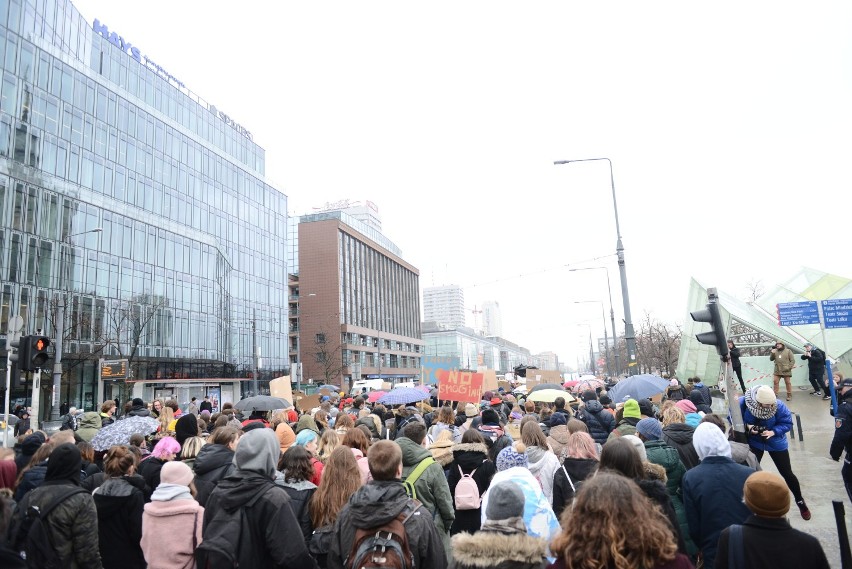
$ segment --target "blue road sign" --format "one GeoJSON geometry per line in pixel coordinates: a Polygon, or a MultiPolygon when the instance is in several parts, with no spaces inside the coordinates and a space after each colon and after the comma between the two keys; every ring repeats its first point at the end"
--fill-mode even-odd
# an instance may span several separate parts
{"type": "Polygon", "coordinates": [[[840,328],[847,328],[852,327],[852,299],[832,299],[822,301],[822,305],[825,322],[825,328],[829,329],[840,328]]]}
{"type": "Polygon", "coordinates": [[[820,324],[818,305],[816,301],[805,301],[803,302],[798,302],[780,303],[776,305],[779,325],[784,326],[792,326],[814,324],[820,324]]]}

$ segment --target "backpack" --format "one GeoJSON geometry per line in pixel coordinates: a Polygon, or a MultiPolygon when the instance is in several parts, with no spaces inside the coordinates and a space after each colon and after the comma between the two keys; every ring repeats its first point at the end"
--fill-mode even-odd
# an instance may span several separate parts
{"type": "Polygon", "coordinates": [[[367,569],[379,567],[397,569],[414,569],[414,559],[409,546],[405,524],[421,505],[416,500],[410,499],[400,514],[389,522],[377,528],[356,528],[353,544],[343,564],[345,569],[367,569]]]}
{"type": "Polygon", "coordinates": [[[458,466],[461,478],[457,484],[455,491],[454,504],[456,510],[475,510],[480,508],[482,499],[477,485],[475,481],[472,477],[476,471],[476,468],[469,474],[464,474],[460,466],[458,466]]]}
{"type": "Polygon", "coordinates": [[[24,520],[18,531],[18,540],[23,539],[23,551],[28,567],[37,567],[41,569],[61,569],[69,565],[69,560],[61,558],[57,552],[52,537],[52,533],[48,524],[48,516],[56,507],[76,494],[83,493],[89,494],[86,490],[75,486],[73,489],[59,496],[41,510],[36,506],[29,506],[25,513],[24,520]]]}
{"type": "Polygon", "coordinates": [[[430,456],[431,457],[424,458],[406,478],[403,482],[404,487],[406,492],[411,499],[417,499],[416,491],[414,486],[416,482],[429,466],[435,462],[434,458],[430,456]]]}
{"type": "Polygon", "coordinates": [[[246,515],[245,510],[253,506],[266,492],[274,484],[270,484],[260,490],[244,506],[239,508],[239,512],[229,512],[220,507],[209,521],[203,531],[202,541],[195,550],[196,568],[201,569],[230,569],[239,567],[239,559],[241,536],[243,532],[251,533],[251,529],[246,515]]]}

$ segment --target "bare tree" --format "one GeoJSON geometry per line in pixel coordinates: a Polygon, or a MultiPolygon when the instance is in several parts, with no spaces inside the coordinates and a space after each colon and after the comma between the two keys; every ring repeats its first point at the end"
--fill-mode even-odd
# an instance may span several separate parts
{"type": "Polygon", "coordinates": [[[746,294],[746,302],[754,302],[758,300],[765,292],[765,288],[761,280],[752,278],[747,282],[745,286],[746,294]]]}
{"type": "Polygon", "coordinates": [[[680,326],[662,322],[646,312],[638,328],[636,336],[637,354],[640,370],[647,373],[658,373],[672,376],[677,366],[682,331],[680,326]]]}
{"type": "Polygon", "coordinates": [[[342,355],[339,334],[335,333],[329,335],[326,331],[325,327],[320,327],[320,331],[316,335],[314,339],[314,354],[316,363],[319,367],[323,379],[323,383],[330,384],[336,384],[338,379],[340,379],[343,369],[342,355]]]}

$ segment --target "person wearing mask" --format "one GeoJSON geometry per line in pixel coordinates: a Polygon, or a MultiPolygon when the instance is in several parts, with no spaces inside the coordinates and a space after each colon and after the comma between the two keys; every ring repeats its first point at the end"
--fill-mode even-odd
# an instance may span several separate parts
{"type": "Polygon", "coordinates": [[[196,489],[196,497],[199,503],[204,506],[209,495],[222,479],[233,473],[235,467],[233,463],[234,453],[241,432],[233,427],[226,426],[215,429],[196,457],[193,468],[195,477],[194,482],[196,489]]]}
{"type": "Polygon", "coordinates": [[[281,455],[278,466],[281,475],[276,477],[276,483],[284,488],[290,499],[290,505],[296,518],[299,522],[305,543],[310,542],[313,529],[308,505],[318,486],[309,481],[313,474],[313,470],[310,453],[303,447],[298,445],[281,455]]]}
{"type": "Polygon", "coordinates": [[[553,510],[556,517],[560,518],[564,509],[571,504],[577,492],[585,480],[594,474],[597,469],[599,460],[597,446],[589,434],[583,430],[569,435],[565,450],[565,457],[560,467],[554,474],[553,487],[553,510]]]}
{"type": "Polygon", "coordinates": [[[144,569],[146,565],[140,544],[142,533],[142,514],[145,501],[144,492],[133,483],[139,479],[130,477],[134,474],[136,463],[136,456],[124,446],[112,446],[104,457],[104,467],[105,481],[92,493],[98,514],[99,546],[103,567],[107,569],[115,568],[144,569]]]}
{"type": "Polygon", "coordinates": [[[158,441],[150,455],[141,461],[138,468],[138,472],[143,478],[146,484],[149,489],[155,489],[160,483],[160,471],[166,462],[174,460],[178,455],[181,449],[179,444],[173,437],[165,437],[158,441]]]}
{"type": "Polygon", "coordinates": [[[484,443],[481,435],[475,430],[468,430],[462,437],[462,442],[453,446],[453,461],[450,465],[447,480],[453,501],[455,516],[449,534],[454,535],[462,532],[475,533],[481,527],[481,508],[461,509],[456,509],[456,489],[459,482],[466,475],[471,477],[476,484],[480,497],[486,492],[496,471],[494,463],[488,459],[488,448],[484,443]]]}
{"type": "Polygon", "coordinates": [[[691,538],[701,551],[705,567],[714,567],[719,537],[722,530],[733,524],[741,524],[750,514],[743,502],[743,487],[746,480],[754,471],[748,467],[732,462],[730,446],[725,437],[717,427],[709,423],[702,423],[695,429],[694,444],[701,463],[687,472],[682,479],[682,494],[691,538]]]}
{"type": "Polygon", "coordinates": [[[789,490],[783,479],[777,474],[763,471],[754,473],[746,480],[743,492],[745,504],[752,514],[740,525],[733,525],[720,532],[715,568],[720,569],[734,569],[747,566],[751,569],[774,569],[806,567],[816,569],[826,569],[830,567],[822,546],[816,537],[792,528],[786,516],[790,506],[789,490]]]}
{"type": "Polygon", "coordinates": [[[793,472],[789,455],[787,434],[792,427],[792,415],[784,403],[777,399],[768,386],[758,386],[748,390],[743,397],[739,398],[740,406],[748,437],[748,443],[759,463],[764,453],[768,452],[779,473],[784,478],[794,497],[803,519],[809,520],[812,516],[803,498],[799,481],[793,472]]]}
{"type": "Polygon", "coordinates": [[[589,560],[595,560],[594,566],[612,569],[693,569],[688,557],[678,552],[678,545],[665,519],[657,514],[653,504],[632,480],[614,473],[601,472],[584,483],[571,508],[565,510],[561,532],[551,544],[551,549],[558,559],[547,569],[566,569],[589,566],[589,560]]]}
{"type": "MultiPolygon", "coordinates": [[[[56,447],[51,453],[44,483],[40,487],[29,493],[19,503],[14,527],[20,529],[29,508],[34,506],[43,512],[50,511],[46,518],[46,525],[52,540],[51,544],[43,544],[42,547],[52,547],[68,569],[103,569],[98,546],[98,515],[92,495],[80,487],[80,474],[82,463],[80,452],[73,444],[67,443],[56,447]]],[[[23,531],[16,531],[13,546],[16,551],[26,551],[26,536],[23,531]]],[[[33,552],[27,552],[30,559],[38,555],[33,552]]]]}
{"type": "Polygon", "coordinates": [[[741,355],[740,349],[736,347],[735,343],[731,340],[727,341],[729,351],[729,355],[733,370],[738,379],[743,394],[746,390],[746,388],[743,380],[741,363],[740,359],[741,355]]]}
{"type": "Polygon", "coordinates": [[[770,361],[774,362],[773,388],[776,398],[778,397],[780,380],[783,378],[785,383],[787,396],[786,401],[792,401],[792,387],[791,382],[792,370],[795,364],[795,360],[791,350],[785,346],[783,342],[778,341],[772,349],[770,353],[770,361]]]}

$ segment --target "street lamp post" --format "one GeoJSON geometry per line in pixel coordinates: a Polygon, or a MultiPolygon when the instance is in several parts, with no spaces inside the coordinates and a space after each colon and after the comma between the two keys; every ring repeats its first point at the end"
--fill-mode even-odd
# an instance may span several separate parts
{"type": "Polygon", "coordinates": [[[631,315],[625,263],[624,252],[619,221],[612,163],[610,159],[605,157],[598,158],[565,160],[554,161],[554,165],[568,164],[577,162],[596,161],[605,160],[609,163],[612,194],[617,237],[616,251],[618,262],[621,282],[625,323],[625,338],[628,356],[627,369],[628,376],[635,374],[636,366],[636,346],[635,337],[631,315]]]}
{"type": "Polygon", "coordinates": [[[603,302],[598,300],[584,300],[582,301],[575,301],[575,304],[596,303],[600,305],[602,313],[602,317],[603,327],[605,338],[605,358],[607,373],[612,378],[609,355],[608,336],[606,328],[605,310],[603,302]]]}
{"type": "Polygon", "coordinates": [[[607,278],[607,287],[609,299],[610,311],[611,329],[613,337],[613,345],[614,367],[615,376],[618,376],[620,372],[618,347],[617,344],[617,334],[615,324],[615,318],[612,300],[611,289],[608,268],[601,266],[594,267],[590,267],[569,269],[569,272],[592,270],[604,270],[607,278]]]}
{"type": "MultiPolygon", "coordinates": [[[[63,276],[67,273],[63,259],[63,248],[60,248],[60,286],[63,291],[58,300],[54,365],[52,376],[53,381],[52,394],[52,403],[50,421],[58,421],[60,417],[60,398],[62,369],[61,361],[63,350],[65,327],[65,313],[67,301],[68,285],[67,278],[63,280],[63,276]]],[[[93,229],[65,236],[60,242],[72,247],[71,238],[85,234],[103,232],[102,228],[98,227],[93,229]]],[[[40,419],[36,417],[36,424],[40,419]]]]}

